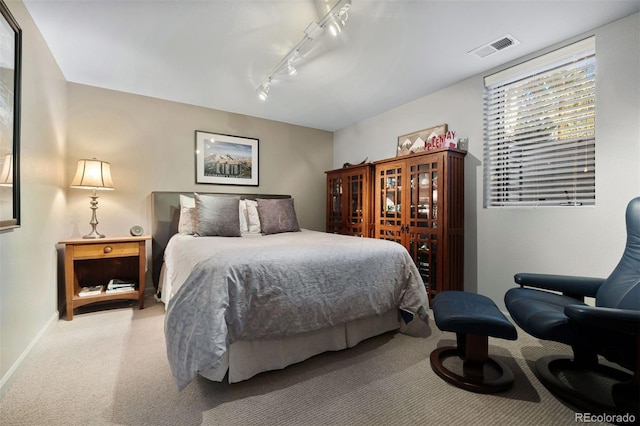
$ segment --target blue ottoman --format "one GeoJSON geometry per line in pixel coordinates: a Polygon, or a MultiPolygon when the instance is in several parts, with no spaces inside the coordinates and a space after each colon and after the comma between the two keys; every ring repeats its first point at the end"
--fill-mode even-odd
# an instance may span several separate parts
{"type": "Polygon", "coordinates": [[[479,393],[494,393],[508,390],[513,384],[513,373],[505,364],[488,356],[488,336],[516,341],[517,332],[514,326],[502,313],[491,299],[483,295],[458,291],[446,291],[437,294],[433,299],[432,308],[436,325],[443,331],[456,332],[457,346],[440,347],[430,354],[430,363],[435,373],[446,381],[460,388],[479,393]],[[444,360],[455,355],[462,360],[462,375],[456,373],[443,365],[444,360]]]}

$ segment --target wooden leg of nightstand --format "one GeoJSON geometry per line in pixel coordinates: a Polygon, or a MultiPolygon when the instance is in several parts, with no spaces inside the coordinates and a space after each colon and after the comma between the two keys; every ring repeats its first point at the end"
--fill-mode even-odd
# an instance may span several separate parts
{"type": "Polygon", "coordinates": [[[66,308],[66,319],[69,321],[73,320],[73,307],[74,285],[74,275],[73,246],[67,246],[65,249],[65,286],[66,308]]]}
{"type": "Polygon", "coordinates": [[[139,309],[143,309],[144,307],[145,278],[146,278],[146,241],[140,241],[139,252],[139,285],[138,289],[139,293],[139,309]]]}

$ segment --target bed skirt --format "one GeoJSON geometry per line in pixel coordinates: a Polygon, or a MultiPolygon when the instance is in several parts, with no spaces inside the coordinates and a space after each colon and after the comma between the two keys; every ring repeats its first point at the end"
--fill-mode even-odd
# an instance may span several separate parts
{"type": "Polygon", "coordinates": [[[240,341],[232,343],[227,351],[221,364],[218,368],[200,372],[201,376],[213,381],[222,382],[228,371],[228,382],[233,383],[246,380],[261,372],[281,369],[327,351],[337,351],[352,347],[364,340],[400,328],[399,314],[397,310],[392,310],[383,315],[356,320],[349,323],[285,338],[250,341],[240,341]]]}

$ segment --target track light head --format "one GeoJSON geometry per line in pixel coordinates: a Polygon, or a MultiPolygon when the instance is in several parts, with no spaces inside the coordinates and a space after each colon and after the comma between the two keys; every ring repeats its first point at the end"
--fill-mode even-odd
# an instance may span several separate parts
{"type": "Polygon", "coordinates": [[[345,26],[348,19],[348,10],[350,6],[350,3],[346,3],[337,13],[332,14],[328,21],[328,25],[330,33],[334,36],[336,36],[340,34],[345,26]]]}
{"type": "Polygon", "coordinates": [[[264,101],[266,101],[268,97],[271,82],[271,78],[268,81],[260,85],[257,90],[259,98],[264,101]]]}
{"type": "Polygon", "coordinates": [[[330,20],[328,24],[329,32],[330,32],[332,36],[337,37],[342,31],[342,30],[345,26],[345,21],[338,17],[334,16],[330,20]]]}
{"type": "Polygon", "coordinates": [[[293,65],[291,60],[290,59],[287,65],[287,72],[289,76],[294,76],[297,74],[297,70],[296,69],[293,65]]]}
{"type": "Polygon", "coordinates": [[[333,18],[328,26],[329,28],[329,32],[330,32],[332,36],[337,37],[342,31],[343,26],[340,23],[336,18],[333,18]]]}

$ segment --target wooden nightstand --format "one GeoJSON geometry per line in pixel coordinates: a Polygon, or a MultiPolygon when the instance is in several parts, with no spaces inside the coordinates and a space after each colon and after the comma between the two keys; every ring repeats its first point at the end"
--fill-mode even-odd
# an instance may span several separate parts
{"type": "Polygon", "coordinates": [[[138,237],[126,237],[91,239],[72,239],[60,241],[65,247],[65,270],[66,314],[67,320],[73,320],[73,310],[78,307],[97,302],[123,299],[138,300],[140,309],[144,308],[144,299],[146,264],[146,241],[151,239],[150,235],[138,237]],[[85,296],[78,295],[82,287],[101,285],[106,289],[108,282],[112,279],[118,279],[136,282],[135,290],[121,291],[113,293],[106,293],[104,288],[100,294],[85,296]]]}

